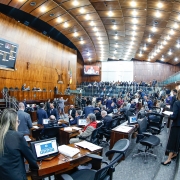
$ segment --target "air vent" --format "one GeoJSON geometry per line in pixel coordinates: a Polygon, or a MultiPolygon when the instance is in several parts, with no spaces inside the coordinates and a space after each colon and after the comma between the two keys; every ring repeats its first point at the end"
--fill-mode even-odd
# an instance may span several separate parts
{"type": "Polygon", "coordinates": [[[48,16],[53,17],[55,15],[52,13],[48,16]]]}
{"type": "Polygon", "coordinates": [[[36,2],[31,2],[30,4],[31,6],[35,6],[36,4],[36,2]]]}
{"type": "Polygon", "coordinates": [[[154,25],[158,25],[158,21],[154,21],[154,25]]]}

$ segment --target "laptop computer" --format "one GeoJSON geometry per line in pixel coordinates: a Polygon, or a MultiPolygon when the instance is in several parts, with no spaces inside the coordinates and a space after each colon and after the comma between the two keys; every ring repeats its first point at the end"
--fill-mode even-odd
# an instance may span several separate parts
{"type": "Polygon", "coordinates": [[[87,124],[87,123],[86,119],[79,119],[77,123],[78,126],[86,126],[87,124]]]}
{"type": "Polygon", "coordinates": [[[48,123],[49,119],[43,119],[43,125],[49,124],[48,123]]]}
{"type": "Polygon", "coordinates": [[[113,109],[113,113],[115,114],[118,113],[118,109],[113,109]]]}
{"type": "Polygon", "coordinates": [[[129,116],[128,119],[128,124],[131,125],[139,123],[137,121],[137,116],[129,116]]]}
{"type": "Polygon", "coordinates": [[[34,155],[35,155],[38,161],[51,157],[55,156],[59,154],[58,147],[56,140],[56,138],[51,138],[47,139],[38,141],[30,142],[30,146],[34,155]]]}

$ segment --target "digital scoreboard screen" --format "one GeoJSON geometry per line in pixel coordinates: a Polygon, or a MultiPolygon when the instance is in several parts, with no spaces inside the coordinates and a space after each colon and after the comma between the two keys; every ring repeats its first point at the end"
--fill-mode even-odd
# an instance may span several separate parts
{"type": "Polygon", "coordinates": [[[16,59],[18,50],[18,44],[16,44],[7,40],[0,38],[0,69],[9,69],[14,70],[15,68],[16,59]]]}

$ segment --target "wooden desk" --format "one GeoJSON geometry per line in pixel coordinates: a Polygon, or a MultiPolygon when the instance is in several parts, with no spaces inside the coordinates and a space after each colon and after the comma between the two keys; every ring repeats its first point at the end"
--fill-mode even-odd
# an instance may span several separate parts
{"type": "Polygon", "coordinates": [[[32,122],[36,122],[37,120],[37,111],[27,111],[28,114],[30,114],[32,122]]]}
{"type": "MultiPolygon", "coordinates": [[[[93,163],[92,159],[88,157],[86,157],[86,155],[91,153],[95,154],[102,155],[102,152],[103,148],[101,148],[97,150],[92,152],[86,149],[80,148],[79,147],[80,152],[72,158],[66,158],[67,161],[64,161],[65,157],[64,155],[60,154],[51,160],[49,161],[42,161],[42,163],[38,171],[38,176],[32,179],[42,179],[43,177],[43,176],[59,174],[64,173],[71,170],[80,165],[91,161],[92,165],[92,168],[97,170],[101,168],[101,163],[93,163]]],[[[68,146],[75,147],[77,147],[73,144],[69,144],[68,146]]],[[[29,176],[31,176],[31,173],[28,173],[29,176]]]]}
{"type": "Polygon", "coordinates": [[[110,149],[112,149],[114,145],[118,140],[126,138],[124,139],[131,139],[132,134],[137,130],[137,127],[136,126],[132,127],[132,129],[130,131],[126,132],[117,131],[118,127],[123,125],[124,123],[120,125],[113,129],[112,128],[111,134],[110,145],[110,149]]]}
{"type": "Polygon", "coordinates": [[[77,137],[75,136],[79,135],[79,131],[75,130],[69,131],[65,131],[63,127],[62,129],[61,127],[59,137],[60,141],[60,145],[66,144],[65,145],[69,144],[69,140],[72,138],[77,137]]]}

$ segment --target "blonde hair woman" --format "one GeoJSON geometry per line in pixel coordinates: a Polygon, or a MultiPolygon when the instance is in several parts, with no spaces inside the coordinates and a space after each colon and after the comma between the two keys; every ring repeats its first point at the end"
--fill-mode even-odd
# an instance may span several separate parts
{"type": "Polygon", "coordinates": [[[2,114],[0,120],[0,179],[15,180],[26,180],[26,172],[25,170],[24,157],[28,162],[31,170],[37,170],[38,166],[36,162],[36,159],[33,154],[24,138],[23,134],[17,132],[17,130],[19,123],[20,123],[18,119],[17,112],[13,109],[5,109],[2,114]]]}
{"type": "Polygon", "coordinates": [[[171,128],[171,129],[167,146],[167,150],[169,153],[168,159],[164,162],[160,163],[163,165],[168,165],[172,162],[170,161],[176,158],[179,151],[180,145],[180,90],[178,90],[177,94],[177,98],[178,100],[174,102],[173,107],[173,113],[170,117],[173,121],[171,128]]]}

